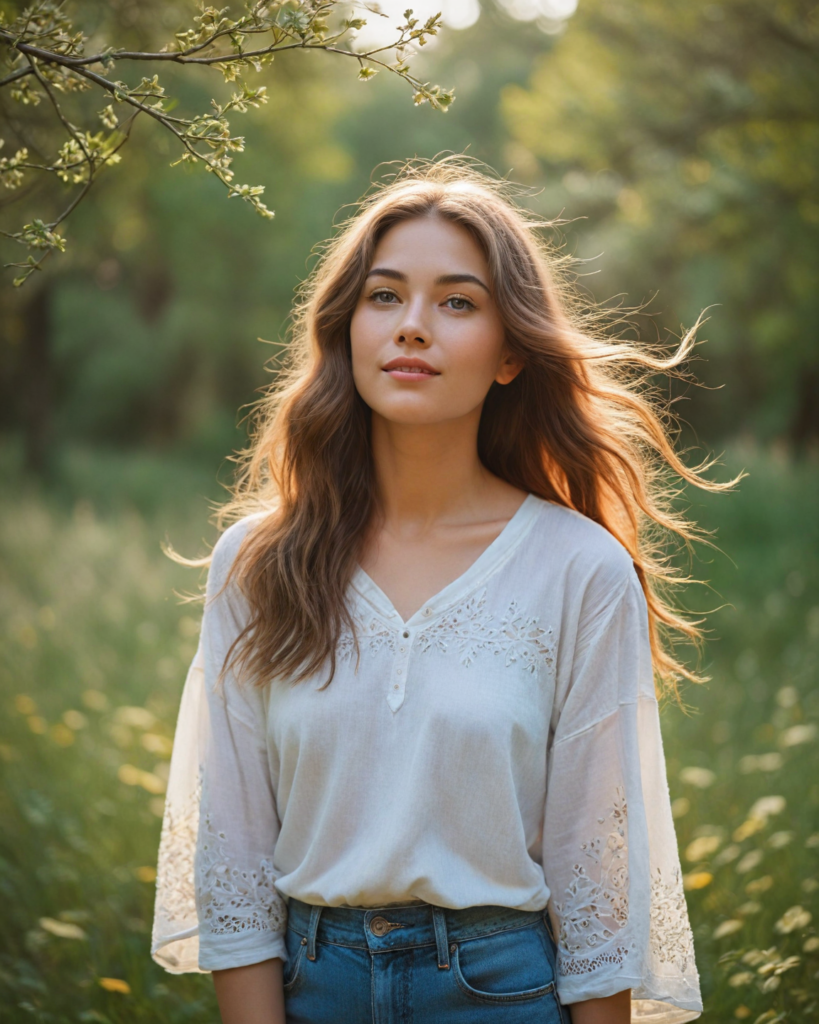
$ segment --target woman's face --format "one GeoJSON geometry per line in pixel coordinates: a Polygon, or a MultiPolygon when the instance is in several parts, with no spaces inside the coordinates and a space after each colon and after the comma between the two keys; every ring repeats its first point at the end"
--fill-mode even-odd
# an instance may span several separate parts
{"type": "Polygon", "coordinates": [[[489,270],[481,248],[466,229],[440,217],[428,216],[401,222],[388,231],[379,242],[350,326],[353,376],[359,394],[375,414],[395,423],[430,424],[463,417],[481,408],[492,382],[509,383],[523,367],[505,350],[502,320],[489,289],[489,270]]]}

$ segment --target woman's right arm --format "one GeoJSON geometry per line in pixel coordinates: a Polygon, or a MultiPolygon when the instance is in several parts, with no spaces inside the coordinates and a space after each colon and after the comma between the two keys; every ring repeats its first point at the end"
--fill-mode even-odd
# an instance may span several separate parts
{"type": "Polygon", "coordinates": [[[223,970],[213,970],[212,976],[223,1024],[285,1024],[285,1009],[283,987],[283,962],[281,958],[274,958],[256,964],[223,970]]]}
{"type": "Polygon", "coordinates": [[[259,1004],[256,991],[277,992],[273,984],[254,980],[274,977],[282,971],[268,962],[286,960],[287,906],[277,889],[273,855],[280,827],[268,748],[268,732],[265,693],[250,680],[239,682],[229,668],[219,680],[226,653],[247,620],[247,609],[236,584],[222,588],[247,527],[241,522],[229,528],[216,543],[210,568],[199,646],[183,693],[173,750],[159,858],[153,951],[154,958],[173,974],[192,971],[223,972],[231,1021],[250,1022],[260,1018],[244,1016],[246,1006],[259,1004]],[[252,978],[252,992],[242,978],[252,978]]]}

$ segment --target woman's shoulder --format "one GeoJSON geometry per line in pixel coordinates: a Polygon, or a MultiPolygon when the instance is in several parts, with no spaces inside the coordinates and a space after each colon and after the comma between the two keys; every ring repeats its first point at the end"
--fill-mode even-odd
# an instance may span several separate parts
{"type": "Polygon", "coordinates": [[[578,511],[544,499],[538,499],[538,513],[533,532],[539,556],[550,561],[554,568],[564,567],[567,574],[578,582],[584,581],[606,589],[621,589],[636,577],[632,556],[621,542],[603,526],[578,511]]]}
{"type": "Polygon", "coordinates": [[[224,530],[217,540],[211,553],[209,576],[209,580],[221,587],[229,572],[237,556],[242,543],[251,531],[270,515],[270,511],[264,510],[245,516],[234,522],[224,530]]]}

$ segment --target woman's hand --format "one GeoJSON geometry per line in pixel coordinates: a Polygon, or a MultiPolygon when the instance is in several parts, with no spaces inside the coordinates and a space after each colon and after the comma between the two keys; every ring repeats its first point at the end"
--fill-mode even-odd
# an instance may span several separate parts
{"type": "Polygon", "coordinates": [[[570,1005],[572,1024],[630,1024],[631,1018],[631,990],[627,989],[608,997],[582,1001],[570,1005]]]}
{"type": "Polygon", "coordinates": [[[285,1009],[283,987],[283,962],[281,958],[274,958],[255,964],[212,972],[213,980],[223,1024],[285,1024],[285,1009]]]}

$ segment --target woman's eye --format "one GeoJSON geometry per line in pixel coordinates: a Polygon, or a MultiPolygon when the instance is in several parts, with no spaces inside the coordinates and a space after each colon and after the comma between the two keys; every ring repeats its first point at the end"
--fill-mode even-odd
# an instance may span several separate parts
{"type": "Polygon", "coordinates": [[[446,302],[447,304],[452,303],[451,308],[457,311],[461,311],[475,308],[474,304],[468,299],[462,296],[451,296],[446,302]]]}
{"type": "Polygon", "coordinates": [[[390,304],[392,299],[398,299],[394,292],[383,290],[379,290],[372,293],[370,297],[372,301],[385,302],[390,304]]]}

